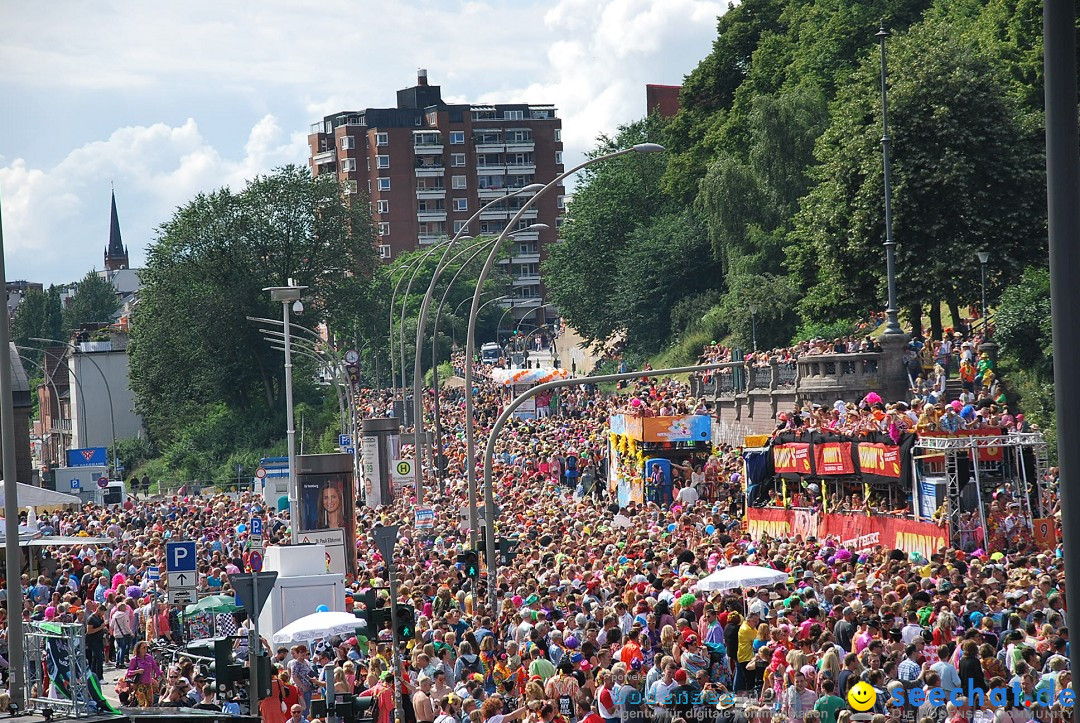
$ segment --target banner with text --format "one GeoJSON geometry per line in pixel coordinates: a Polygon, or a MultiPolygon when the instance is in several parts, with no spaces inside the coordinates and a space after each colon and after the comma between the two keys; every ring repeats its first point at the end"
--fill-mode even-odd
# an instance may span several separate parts
{"type": "Polygon", "coordinates": [[[812,475],[810,444],[806,443],[785,443],[772,446],[775,474],[791,474],[812,475]]]}
{"type": "Polygon", "coordinates": [[[748,508],[747,513],[748,532],[755,541],[764,536],[775,537],[811,536],[836,538],[844,546],[853,546],[858,550],[869,549],[881,544],[885,549],[899,549],[907,553],[918,552],[928,559],[941,548],[948,546],[948,530],[935,524],[890,517],[859,515],[814,513],[806,510],[789,510],[774,508],[748,508]]]}
{"type": "Polygon", "coordinates": [[[816,475],[826,476],[831,475],[851,475],[855,473],[854,463],[852,459],[852,447],[851,442],[824,442],[814,444],[813,447],[816,475]]]}

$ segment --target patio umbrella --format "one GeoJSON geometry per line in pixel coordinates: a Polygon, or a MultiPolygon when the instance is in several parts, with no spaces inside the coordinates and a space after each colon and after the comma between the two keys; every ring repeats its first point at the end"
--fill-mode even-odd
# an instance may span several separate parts
{"type": "Polygon", "coordinates": [[[778,582],[786,582],[789,577],[788,573],[765,567],[750,565],[739,565],[718,570],[698,582],[695,588],[705,591],[718,591],[774,584],[778,582]]]}
{"type": "Polygon", "coordinates": [[[188,616],[200,613],[230,613],[241,609],[236,605],[234,597],[225,595],[211,595],[200,600],[196,603],[188,606],[184,609],[184,614],[188,616]]]}
{"type": "Polygon", "coordinates": [[[272,642],[276,644],[302,643],[318,639],[325,639],[338,635],[355,634],[357,629],[366,627],[365,621],[351,613],[330,611],[310,614],[290,623],[275,633],[272,638],[272,642]]]}

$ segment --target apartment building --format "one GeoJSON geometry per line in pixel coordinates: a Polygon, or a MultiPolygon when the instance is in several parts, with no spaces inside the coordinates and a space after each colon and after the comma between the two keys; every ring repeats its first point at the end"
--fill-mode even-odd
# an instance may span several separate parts
{"type": "MultiPolygon", "coordinates": [[[[448,104],[442,100],[440,86],[429,85],[426,71],[421,69],[415,86],[397,91],[397,107],[338,112],[312,125],[309,139],[311,168],[314,175],[333,174],[346,184],[347,192],[368,194],[377,231],[380,257],[388,262],[402,253],[431,245],[462,230],[469,218],[484,204],[532,183],[548,183],[563,171],[561,121],[552,105],[521,103],[497,104],[448,104]]],[[[564,205],[564,188],[560,186],[541,197],[519,222],[519,229],[543,222],[549,229],[515,234],[508,257],[502,262],[512,278],[511,299],[502,303],[518,319],[535,312],[536,323],[558,317],[555,308],[544,304],[545,290],[539,271],[549,243],[556,241],[564,205]]],[[[483,213],[466,234],[498,234],[528,199],[523,193],[483,213]]]]}

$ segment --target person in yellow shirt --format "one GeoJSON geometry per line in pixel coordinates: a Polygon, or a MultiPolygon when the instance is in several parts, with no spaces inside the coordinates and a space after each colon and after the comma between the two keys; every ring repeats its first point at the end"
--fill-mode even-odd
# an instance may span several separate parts
{"type": "Polygon", "coordinates": [[[736,693],[753,690],[757,671],[747,671],[747,665],[754,657],[753,643],[757,636],[757,631],[760,620],[760,613],[752,610],[747,616],[739,627],[738,634],[738,642],[736,656],[736,670],[733,688],[736,693]]]}

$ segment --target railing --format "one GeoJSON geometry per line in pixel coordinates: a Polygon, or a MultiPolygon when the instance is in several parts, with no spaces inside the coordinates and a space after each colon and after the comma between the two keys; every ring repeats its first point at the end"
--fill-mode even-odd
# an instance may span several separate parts
{"type": "Polygon", "coordinates": [[[865,378],[877,376],[880,366],[881,352],[871,353],[835,354],[810,356],[805,355],[797,359],[799,386],[806,384],[813,386],[841,386],[857,385],[865,378]]]}

